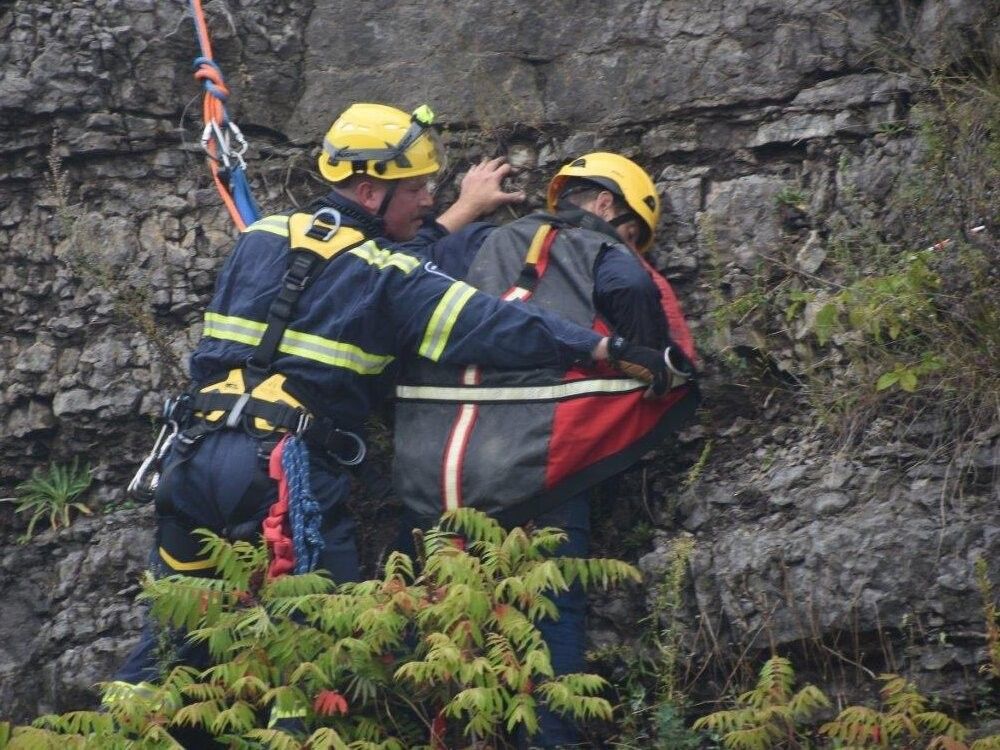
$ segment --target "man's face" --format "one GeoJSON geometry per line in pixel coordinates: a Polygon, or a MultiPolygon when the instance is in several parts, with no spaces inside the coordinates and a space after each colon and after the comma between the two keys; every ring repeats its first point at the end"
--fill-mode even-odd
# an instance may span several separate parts
{"type": "MultiPolygon", "coordinates": [[[[602,190],[590,201],[581,205],[581,208],[590,212],[609,222],[618,216],[619,212],[615,205],[615,197],[610,191],[602,190]]],[[[638,244],[642,234],[642,229],[637,218],[636,220],[626,222],[617,226],[616,231],[623,242],[634,251],[638,252],[638,244]]]]}
{"type": "Polygon", "coordinates": [[[638,221],[629,221],[617,226],[616,229],[619,236],[625,244],[635,252],[638,253],[638,244],[642,234],[642,230],[638,221]]]}
{"type": "Polygon", "coordinates": [[[429,215],[433,207],[433,200],[428,184],[428,176],[398,179],[395,192],[391,199],[383,217],[386,234],[390,239],[397,241],[405,241],[413,238],[422,225],[424,218],[429,215]]]}

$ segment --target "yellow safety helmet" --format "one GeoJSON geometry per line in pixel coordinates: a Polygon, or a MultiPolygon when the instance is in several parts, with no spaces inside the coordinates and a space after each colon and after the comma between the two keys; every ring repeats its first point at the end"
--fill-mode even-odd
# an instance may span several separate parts
{"type": "Polygon", "coordinates": [[[573,178],[585,179],[597,183],[622,199],[639,219],[645,230],[638,244],[641,253],[649,249],[660,215],[660,199],[652,179],[639,165],[627,158],[617,154],[605,152],[594,152],[578,158],[563,167],[550,182],[547,195],[548,211],[555,211],[566,182],[573,178]]]}
{"type": "Polygon", "coordinates": [[[394,180],[432,174],[444,166],[443,150],[431,126],[435,115],[427,105],[420,106],[410,115],[396,108],[372,103],[355,103],[342,113],[326,133],[318,163],[320,174],[334,184],[356,174],[367,174],[380,179],[394,180]]]}

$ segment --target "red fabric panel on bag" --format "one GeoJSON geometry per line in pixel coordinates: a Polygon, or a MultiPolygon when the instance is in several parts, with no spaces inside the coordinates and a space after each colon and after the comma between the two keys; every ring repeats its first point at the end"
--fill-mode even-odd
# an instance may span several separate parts
{"type": "Polygon", "coordinates": [[[675,390],[661,399],[643,399],[644,390],[635,393],[575,398],[559,403],[555,410],[546,471],[546,489],[551,488],[569,476],[597,462],[626,448],[653,429],[666,412],[684,395],[685,391],[675,390]]]}
{"type": "Polygon", "coordinates": [[[661,294],[661,303],[669,325],[670,337],[682,350],[692,362],[697,362],[697,354],[692,335],[684,317],[677,297],[668,281],[649,264],[644,257],[638,256],[640,261],[650,275],[661,294]]]}

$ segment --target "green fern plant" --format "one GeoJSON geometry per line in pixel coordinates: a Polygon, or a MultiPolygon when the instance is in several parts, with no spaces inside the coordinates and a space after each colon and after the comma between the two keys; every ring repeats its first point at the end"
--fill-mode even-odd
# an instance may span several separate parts
{"type": "MultiPolygon", "coordinates": [[[[883,704],[882,711],[863,706],[850,706],[841,711],[836,718],[820,727],[819,732],[849,748],[919,748],[929,741],[928,750],[957,750],[962,745],[967,731],[963,725],[941,712],[927,710],[927,701],[908,680],[896,674],[884,674],[879,677],[883,684],[880,693],[883,704]]],[[[980,745],[979,750],[986,746],[980,745]]]]}
{"type": "Polygon", "coordinates": [[[556,612],[550,596],[578,581],[585,586],[610,586],[640,578],[634,568],[620,561],[550,557],[565,535],[557,529],[503,531],[494,520],[464,508],[447,515],[422,541],[423,569],[402,553],[389,556],[382,579],[338,585],[317,573],[267,580],[265,549],[242,542],[231,543],[206,534],[204,548],[219,572],[216,579],[175,576],[146,582],[143,596],[152,602],[152,613],[164,624],[187,631],[190,641],[204,645],[213,661],[207,669],[176,665],[159,684],[134,686],[118,683],[105,686],[105,713],[82,712],[40,718],[33,727],[14,728],[11,741],[42,743],[60,737],[71,747],[173,747],[187,733],[210,737],[231,747],[401,749],[483,744],[500,749],[520,727],[530,735],[537,731],[540,705],[580,720],[611,718],[612,707],[601,695],[606,681],[591,673],[554,676],[549,653],[534,622],[556,612]],[[85,744],[98,735],[103,745],[85,744]]]}
{"type": "Polygon", "coordinates": [[[762,666],[756,687],[738,697],[735,708],[716,712],[698,719],[692,727],[696,730],[706,730],[721,736],[723,744],[728,750],[764,750],[780,748],[796,749],[810,746],[806,732],[807,724],[819,711],[831,705],[825,694],[813,685],[807,685],[797,692],[793,692],[795,677],[793,668],[789,659],[773,656],[762,666]]]}
{"type": "Polygon", "coordinates": [[[88,489],[93,478],[89,467],[80,467],[76,458],[70,465],[51,464],[45,472],[36,469],[29,479],[19,484],[15,489],[17,495],[13,498],[4,498],[0,501],[14,503],[17,514],[31,515],[26,532],[19,541],[25,542],[30,539],[39,520],[47,518],[51,529],[70,526],[71,520],[71,510],[88,515],[92,513],[91,509],[75,499],[88,489]]]}

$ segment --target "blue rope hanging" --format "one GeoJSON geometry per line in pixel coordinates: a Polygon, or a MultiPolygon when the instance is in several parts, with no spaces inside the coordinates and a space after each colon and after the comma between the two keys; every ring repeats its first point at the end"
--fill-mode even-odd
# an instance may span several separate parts
{"type": "Polygon", "coordinates": [[[303,441],[293,437],[285,442],[282,458],[282,467],[285,473],[289,491],[289,523],[291,528],[295,557],[295,575],[313,571],[317,566],[324,543],[320,530],[322,515],[318,504],[311,492],[309,469],[309,457],[308,450],[303,441]]]}

